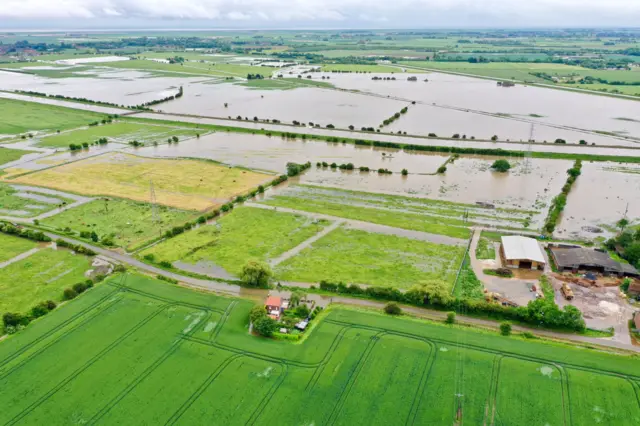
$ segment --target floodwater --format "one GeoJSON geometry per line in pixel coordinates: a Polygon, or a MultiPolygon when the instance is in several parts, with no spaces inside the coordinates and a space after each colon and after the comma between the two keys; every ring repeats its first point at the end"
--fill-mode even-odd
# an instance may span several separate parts
{"type": "Polygon", "coordinates": [[[286,162],[304,163],[310,161],[315,169],[316,162],[338,163],[336,164],[353,163],[356,167],[366,166],[372,169],[385,168],[398,173],[405,168],[412,173],[433,173],[448,159],[450,155],[400,151],[395,149],[375,148],[340,143],[308,142],[301,139],[285,139],[281,137],[270,137],[260,134],[254,135],[237,133],[217,132],[202,137],[170,145],[151,146],[138,149],[136,153],[142,155],[164,157],[192,157],[212,159],[228,164],[281,173],[286,172],[286,162]]]}
{"type": "MultiPolygon", "coordinates": [[[[95,68],[94,70],[82,72],[91,75],[98,73],[101,77],[84,76],[79,72],[77,77],[57,78],[49,78],[33,75],[0,71],[0,90],[17,90],[41,92],[49,94],[83,98],[122,105],[135,105],[163,98],[176,93],[180,85],[207,79],[207,77],[152,77],[146,72],[127,70],[119,70],[104,68],[95,68]]],[[[72,105],[79,109],[78,104],[72,105]]],[[[87,109],[84,104],[81,109],[87,109]]]]}
{"type": "MultiPolygon", "coordinates": [[[[418,137],[401,136],[373,133],[354,132],[339,130],[335,130],[328,133],[326,129],[320,129],[282,125],[275,125],[250,121],[240,121],[210,118],[182,116],[159,113],[141,113],[135,115],[136,117],[160,120],[177,120],[191,123],[230,126],[258,130],[263,129],[276,131],[300,133],[324,136],[328,135],[340,138],[365,139],[369,140],[430,146],[440,146],[468,148],[481,148],[526,151],[528,144],[516,142],[486,142],[466,140],[446,140],[418,137]]],[[[605,155],[636,156],[640,155],[639,145],[632,142],[627,142],[631,147],[618,148],[599,146],[582,146],[575,144],[536,143],[532,150],[539,152],[548,152],[605,155]]],[[[624,143],[615,139],[615,143],[624,143]]]]}
{"type": "MultiPolygon", "coordinates": [[[[431,133],[444,137],[451,137],[455,134],[464,135],[469,139],[473,136],[477,139],[489,140],[496,134],[501,140],[528,141],[531,133],[531,122],[513,117],[499,117],[469,113],[462,111],[436,107],[429,105],[417,104],[409,107],[409,111],[384,129],[393,132],[401,131],[409,134],[424,135],[431,133]]],[[[588,144],[605,145],[627,145],[640,147],[640,141],[622,140],[601,135],[538,124],[534,130],[533,139],[539,143],[552,142],[559,138],[563,139],[570,143],[577,143],[581,140],[585,140],[588,144]]]]}
{"type": "Polygon", "coordinates": [[[564,238],[583,238],[610,237],[616,232],[615,223],[626,216],[632,223],[637,223],[640,218],[640,166],[636,164],[602,163],[587,163],[583,162],[582,173],[578,178],[567,198],[567,202],[562,219],[555,233],[564,238]],[[590,228],[597,228],[603,232],[597,232],[590,228]]]}
{"type": "MultiPolygon", "coordinates": [[[[331,74],[331,82],[338,87],[358,90],[388,96],[394,96],[426,103],[482,111],[495,114],[509,114],[527,118],[534,122],[568,126],[581,129],[613,132],[631,136],[640,137],[640,102],[637,101],[522,85],[508,88],[498,87],[495,81],[439,73],[415,74],[418,78],[418,82],[410,82],[405,79],[410,73],[396,74],[397,81],[371,81],[372,74],[331,74]],[[638,121],[618,120],[620,118],[630,118],[638,121]],[[544,117],[531,117],[532,113],[544,117]],[[429,81],[423,82],[426,77],[429,81]]],[[[457,132],[471,134],[475,128],[455,130],[457,132]]],[[[529,131],[518,137],[527,140],[529,131]]],[[[472,122],[476,118],[467,118],[472,122]]]]}
{"type": "Polygon", "coordinates": [[[357,128],[366,127],[376,127],[385,119],[406,106],[406,102],[333,90],[314,88],[299,88],[291,90],[257,90],[234,84],[210,84],[195,83],[184,86],[184,97],[164,104],[158,107],[164,112],[226,118],[240,116],[244,118],[275,119],[291,124],[294,120],[304,123],[314,122],[323,126],[331,124],[337,127],[346,128],[351,124],[357,128]]]}
{"type": "MultiPolygon", "coordinates": [[[[566,179],[566,171],[571,165],[570,161],[559,160],[531,159],[530,173],[525,172],[521,159],[517,164],[512,162],[513,168],[507,173],[495,173],[489,168],[495,158],[487,159],[480,157],[460,157],[452,164],[447,165],[446,174],[432,176],[412,175],[404,177],[397,174],[379,176],[377,173],[366,173],[339,171],[324,171],[313,168],[300,177],[300,182],[344,189],[395,194],[412,195],[435,199],[464,203],[484,202],[494,204],[499,207],[544,211],[554,196],[558,194],[566,179]]],[[[534,217],[533,226],[541,221],[542,217],[534,217]]]]}

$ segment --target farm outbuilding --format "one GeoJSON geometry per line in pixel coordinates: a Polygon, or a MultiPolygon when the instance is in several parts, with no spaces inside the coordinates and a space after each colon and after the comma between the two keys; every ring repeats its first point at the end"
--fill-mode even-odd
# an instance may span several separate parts
{"type": "Polygon", "coordinates": [[[539,244],[536,239],[519,236],[504,236],[501,238],[500,255],[504,266],[511,268],[530,269],[544,269],[546,262],[545,258],[539,244]]]}
{"type": "Polygon", "coordinates": [[[551,247],[551,253],[556,266],[559,272],[570,271],[576,273],[579,271],[588,271],[600,273],[606,275],[612,275],[632,277],[640,277],[640,273],[631,265],[613,260],[606,252],[578,247],[569,248],[555,247],[551,247]]]}

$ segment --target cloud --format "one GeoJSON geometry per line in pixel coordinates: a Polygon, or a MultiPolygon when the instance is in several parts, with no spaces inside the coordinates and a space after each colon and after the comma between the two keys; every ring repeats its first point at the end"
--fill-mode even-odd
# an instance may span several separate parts
{"type": "Polygon", "coordinates": [[[254,22],[258,25],[268,23],[285,27],[294,27],[311,23],[326,23],[335,26],[348,26],[353,24],[372,25],[383,23],[387,26],[422,28],[435,26],[444,27],[469,26],[484,27],[493,25],[518,26],[632,25],[640,21],[640,1],[635,0],[450,0],[210,0],[0,0],[0,19],[6,19],[5,24],[11,24],[12,20],[26,21],[31,20],[55,21],[62,20],[87,19],[107,24],[110,20],[130,20],[138,22],[163,20],[210,21],[223,27],[225,23],[242,22],[249,26],[254,22]]]}

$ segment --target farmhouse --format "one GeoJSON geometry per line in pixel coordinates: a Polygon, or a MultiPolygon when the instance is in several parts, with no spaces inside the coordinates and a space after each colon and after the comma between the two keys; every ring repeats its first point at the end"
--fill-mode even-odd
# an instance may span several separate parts
{"type": "Polygon", "coordinates": [[[500,254],[504,266],[511,268],[534,269],[544,269],[546,262],[541,249],[538,243],[535,239],[521,236],[503,236],[501,239],[500,254]]]}
{"type": "Polygon", "coordinates": [[[600,273],[606,275],[612,275],[632,277],[640,277],[640,273],[631,265],[614,261],[607,253],[597,250],[587,249],[579,247],[573,247],[569,248],[563,247],[551,247],[551,253],[554,261],[559,272],[570,271],[576,273],[579,271],[588,271],[600,273]]]}
{"type": "Polygon", "coordinates": [[[274,319],[279,319],[282,311],[282,301],[280,297],[273,296],[269,296],[265,302],[265,307],[269,316],[270,316],[274,319]]]}

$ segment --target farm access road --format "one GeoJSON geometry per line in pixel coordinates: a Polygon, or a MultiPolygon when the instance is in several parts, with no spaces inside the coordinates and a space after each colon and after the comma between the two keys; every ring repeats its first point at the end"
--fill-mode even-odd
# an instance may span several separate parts
{"type": "MultiPolygon", "coordinates": [[[[142,262],[129,255],[122,254],[61,235],[50,232],[44,233],[52,239],[62,239],[70,243],[90,249],[104,257],[129,265],[149,273],[158,274],[177,280],[186,285],[192,287],[230,295],[239,296],[241,288],[240,286],[208,280],[198,279],[167,271],[142,262]]],[[[513,329],[517,331],[527,331],[544,337],[583,344],[588,344],[640,353],[640,347],[615,341],[610,338],[597,338],[530,328],[514,325],[513,329]]],[[[347,305],[371,307],[382,309],[386,303],[361,299],[355,299],[339,296],[330,298],[332,303],[338,303],[347,305]]],[[[442,320],[447,316],[444,312],[409,306],[402,306],[405,311],[420,317],[442,320]]],[[[498,329],[499,323],[495,321],[457,315],[458,323],[480,326],[480,327],[498,329]]]]}

